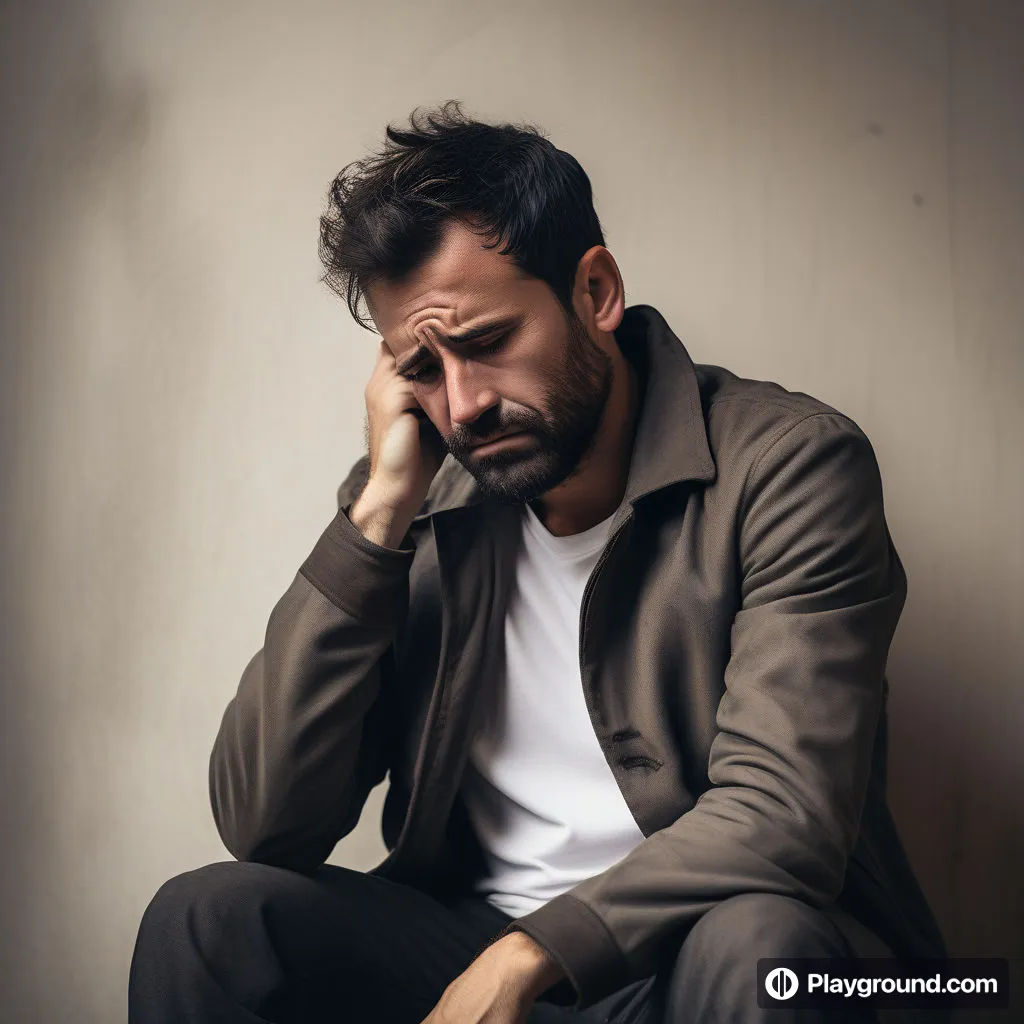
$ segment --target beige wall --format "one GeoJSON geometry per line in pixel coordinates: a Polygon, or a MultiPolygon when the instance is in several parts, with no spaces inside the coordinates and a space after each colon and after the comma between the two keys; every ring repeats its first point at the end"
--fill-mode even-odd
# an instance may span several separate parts
{"type": "MultiPolygon", "coordinates": [[[[892,801],[910,853],[957,953],[1024,956],[1021,856],[1024,814],[1021,475],[1024,278],[1024,20],[1020,3],[771,0],[690,3],[532,2],[123,2],[38,2],[0,5],[3,107],[0,405],[3,427],[2,728],[4,1021],[107,1023],[123,1020],[126,971],[138,921],[151,893],[170,875],[224,856],[208,810],[205,766],[220,714],[262,636],[268,613],[332,514],[335,487],[362,447],[362,389],[375,345],[318,282],[316,223],[329,178],[415,105],[457,97],[483,117],[535,120],[586,166],[631,301],[658,305],[697,358],[811,393],[850,413],[872,437],[883,470],[890,527],[909,572],[910,596],[889,664],[893,691],[892,801]]],[[[370,812],[334,859],[367,868],[382,850],[370,812]]]]}

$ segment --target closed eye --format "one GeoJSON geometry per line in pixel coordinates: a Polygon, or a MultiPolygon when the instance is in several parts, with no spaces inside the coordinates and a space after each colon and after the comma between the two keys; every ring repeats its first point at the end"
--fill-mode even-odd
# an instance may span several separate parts
{"type": "MultiPolygon", "coordinates": [[[[415,384],[427,384],[441,371],[437,363],[423,365],[422,369],[413,370],[402,374],[403,378],[415,384]]],[[[500,335],[490,342],[474,347],[473,354],[486,353],[491,353],[500,349],[511,335],[511,331],[500,335]]]]}
{"type": "Polygon", "coordinates": [[[476,348],[475,352],[492,352],[500,349],[512,334],[509,332],[496,337],[494,340],[476,348]]]}
{"type": "Polygon", "coordinates": [[[430,377],[438,371],[437,365],[428,365],[419,370],[404,373],[400,375],[408,381],[414,383],[427,383],[430,377]]]}

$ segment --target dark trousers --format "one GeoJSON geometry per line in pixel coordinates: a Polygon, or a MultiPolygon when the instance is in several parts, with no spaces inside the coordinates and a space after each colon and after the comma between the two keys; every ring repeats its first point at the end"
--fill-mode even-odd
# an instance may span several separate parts
{"type": "MultiPolygon", "coordinates": [[[[477,897],[442,903],[419,891],[374,876],[327,865],[308,875],[254,863],[215,863],[175,877],[161,887],[144,914],[131,965],[129,984],[129,1024],[321,1024],[420,1024],[439,1000],[444,989],[511,919],[477,897]]],[[[751,893],[724,900],[697,922],[660,975],[635,983],[581,1012],[539,1000],[530,1017],[530,1024],[653,1024],[839,1021],[836,1011],[758,1010],[755,983],[758,957],[844,957],[852,954],[839,929],[821,912],[789,897],[751,893]]],[[[873,1022],[871,1014],[842,1019],[873,1022]]]]}

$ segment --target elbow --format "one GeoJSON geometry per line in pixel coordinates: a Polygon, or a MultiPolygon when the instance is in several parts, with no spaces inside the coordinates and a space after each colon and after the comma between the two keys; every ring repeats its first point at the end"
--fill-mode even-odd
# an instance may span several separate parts
{"type": "Polygon", "coordinates": [[[236,860],[263,864],[305,873],[315,870],[325,862],[336,842],[336,838],[289,829],[268,827],[267,821],[257,817],[248,817],[235,813],[228,813],[214,805],[214,821],[225,848],[236,860]]]}
{"type": "Polygon", "coordinates": [[[212,763],[210,775],[210,800],[215,825],[225,848],[236,860],[270,865],[306,873],[320,867],[330,855],[338,841],[354,828],[359,815],[348,815],[338,828],[324,828],[335,823],[312,820],[312,813],[298,817],[285,809],[293,802],[285,798],[275,802],[275,807],[262,795],[233,784],[226,772],[217,770],[216,763],[212,763]]]}

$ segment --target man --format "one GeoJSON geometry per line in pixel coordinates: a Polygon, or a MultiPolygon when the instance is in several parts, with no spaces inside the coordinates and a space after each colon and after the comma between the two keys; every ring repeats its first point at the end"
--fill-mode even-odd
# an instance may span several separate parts
{"type": "Polygon", "coordinates": [[[626,307],[622,278],[602,235],[585,172],[534,129],[480,124],[451,103],[404,130],[388,127],[385,149],[337,176],[320,238],[328,280],[358,319],[362,299],[382,340],[366,392],[368,451],[338,490],[339,510],[270,616],[264,646],[249,663],[224,717],[211,757],[211,798],[218,829],[237,862],[211,865],[170,880],[152,901],[141,926],[130,978],[131,1021],[315,1021],[448,1022],[821,1020],[810,1011],[758,1010],[755,980],[758,957],[944,956],[943,942],[902,851],[884,800],[886,658],[907,591],[904,572],[885,525],[879,471],[868,439],[848,417],[805,395],[693,362],[660,314],[648,305],[626,307]],[[370,789],[390,777],[382,825],[390,856],[369,875],[323,864],[337,842],[354,828],[370,789]]]}

